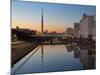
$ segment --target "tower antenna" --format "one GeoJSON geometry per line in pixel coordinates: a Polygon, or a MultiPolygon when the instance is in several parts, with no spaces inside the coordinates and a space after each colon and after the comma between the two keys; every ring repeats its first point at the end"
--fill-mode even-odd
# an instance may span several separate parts
{"type": "Polygon", "coordinates": [[[41,32],[43,36],[43,30],[44,26],[43,28],[44,21],[43,16],[43,9],[42,7],[41,14],[41,32]]]}

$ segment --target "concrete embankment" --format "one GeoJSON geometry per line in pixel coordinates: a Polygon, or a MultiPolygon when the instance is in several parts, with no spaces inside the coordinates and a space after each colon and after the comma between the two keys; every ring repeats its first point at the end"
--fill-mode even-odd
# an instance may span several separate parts
{"type": "Polygon", "coordinates": [[[14,43],[10,46],[12,46],[11,49],[11,66],[13,66],[15,64],[26,55],[34,49],[39,45],[39,43],[33,42],[21,42],[23,43],[19,42],[21,43],[14,43]]]}

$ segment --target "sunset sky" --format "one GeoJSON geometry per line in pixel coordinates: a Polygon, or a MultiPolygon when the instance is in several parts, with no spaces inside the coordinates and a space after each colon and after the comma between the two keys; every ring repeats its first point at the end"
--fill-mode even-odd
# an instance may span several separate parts
{"type": "Polygon", "coordinates": [[[73,23],[75,22],[79,22],[83,15],[83,13],[85,13],[89,15],[96,15],[96,7],[94,6],[89,6],[79,5],[63,4],[47,3],[32,2],[22,1],[13,0],[12,3],[12,28],[16,28],[16,26],[19,26],[21,28],[27,28],[33,30],[41,31],[41,10],[43,7],[44,13],[44,32],[46,29],[50,32],[53,31],[60,32],[64,32],[67,28],[68,27],[73,27],[73,23]]]}

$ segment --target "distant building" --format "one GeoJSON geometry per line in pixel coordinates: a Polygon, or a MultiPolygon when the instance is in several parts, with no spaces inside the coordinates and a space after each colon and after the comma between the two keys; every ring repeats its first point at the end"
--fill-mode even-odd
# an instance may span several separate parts
{"type": "Polygon", "coordinates": [[[67,28],[66,32],[65,30],[65,35],[70,36],[71,36],[75,33],[74,32],[73,28],[67,28]]]}
{"type": "Polygon", "coordinates": [[[74,33],[75,36],[79,36],[80,26],[79,28],[79,23],[74,23],[74,31],[75,35],[74,33]]]}
{"type": "Polygon", "coordinates": [[[94,24],[95,20],[94,22],[94,16],[91,16],[84,14],[82,19],[80,21],[80,33],[82,36],[82,37],[86,38],[90,35],[93,35],[93,29],[95,22],[94,24]]]}
{"type": "Polygon", "coordinates": [[[17,36],[17,41],[20,36],[22,38],[23,36],[23,38],[31,35],[36,35],[37,31],[36,30],[32,30],[23,28],[15,27],[17,28],[13,28],[11,29],[12,35],[12,40],[15,40],[17,36]]]}
{"type": "Polygon", "coordinates": [[[52,35],[56,35],[59,34],[55,31],[53,31],[48,34],[52,35]]]}
{"type": "Polygon", "coordinates": [[[16,29],[19,30],[19,27],[17,25],[16,29]]]}
{"type": "Polygon", "coordinates": [[[44,35],[48,35],[48,30],[44,30],[46,31],[42,33],[44,33],[44,35]]]}
{"type": "Polygon", "coordinates": [[[33,30],[22,28],[18,29],[12,29],[12,33],[17,32],[30,35],[36,35],[37,30],[36,32],[36,30],[33,30]]]}

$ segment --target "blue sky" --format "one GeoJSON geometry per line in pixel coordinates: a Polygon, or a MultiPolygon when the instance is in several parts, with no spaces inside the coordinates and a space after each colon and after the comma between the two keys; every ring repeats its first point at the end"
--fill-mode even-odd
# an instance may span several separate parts
{"type": "Polygon", "coordinates": [[[73,23],[78,22],[79,22],[82,17],[83,13],[85,13],[89,15],[96,15],[96,7],[94,6],[84,5],[80,5],[64,4],[48,3],[33,2],[23,1],[19,1],[13,0],[12,3],[12,28],[16,28],[14,27],[18,26],[22,28],[27,28],[39,31],[41,31],[40,28],[41,30],[40,26],[41,28],[40,24],[41,26],[41,10],[43,7],[44,13],[44,30],[46,30],[46,29],[51,32],[51,31],[64,32],[67,28],[68,27],[73,27],[73,23]]]}

